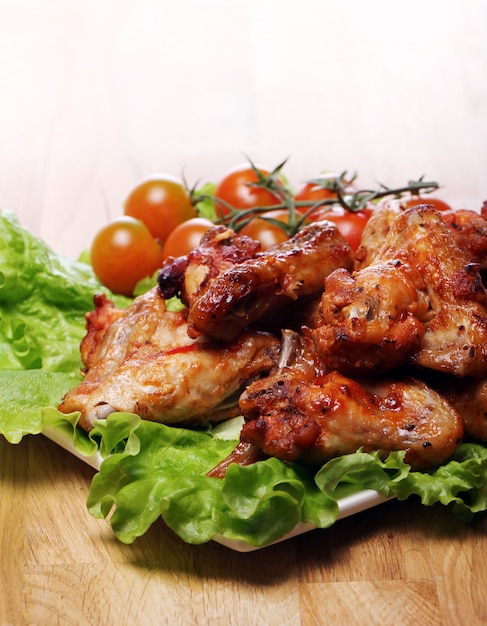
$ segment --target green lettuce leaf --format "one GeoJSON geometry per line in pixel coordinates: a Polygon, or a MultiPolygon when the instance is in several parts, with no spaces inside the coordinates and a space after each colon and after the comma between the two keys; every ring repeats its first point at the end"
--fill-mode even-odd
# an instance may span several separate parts
{"type": "Polygon", "coordinates": [[[229,467],[224,479],[211,478],[204,475],[233,450],[238,441],[219,438],[209,431],[182,429],[139,420],[128,422],[129,414],[113,414],[104,422],[98,422],[94,435],[101,437],[101,446],[107,450],[120,448],[126,438],[133,443],[122,451],[115,452],[106,458],[92,483],[88,499],[89,512],[96,517],[108,517],[115,533],[121,541],[129,543],[146,532],[152,523],[159,517],[185,541],[191,543],[206,542],[218,535],[231,539],[237,539],[255,546],[262,546],[275,541],[290,531],[303,519],[329,526],[337,517],[336,501],[321,493],[313,484],[311,473],[303,482],[303,475],[293,467],[273,458],[244,467],[234,464],[229,467]],[[138,440],[138,445],[133,444],[134,437],[138,440]]]}
{"type": "Polygon", "coordinates": [[[74,452],[76,451],[80,453],[82,457],[92,457],[100,453],[99,440],[77,426],[81,415],[79,411],[74,412],[69,414],[65,414],[52,407],[48,407],[41,411],[42,419],[43,432],[55,432],[60,436],[60,440],[74,452]]]}
{"type": "Polygon", "coordinates": [[[212,198],[215,193],[217,185],[211,182],[207,182],[194,192],[195,196],[200,198],[196,205],[196,209],[199,217],[205,218],[216,223],[218,216],[212,198]]]}
{"type": "Polygon", "coordinates": [[[473,514],[487,509],[487,447],[476,443],[463,443],[456,450],[448,462],[434,470],[429,472],[411,471],[410,466],[403,462],[404,452],[392,452],[383,462],[377,453],[364,453],[360,451],[331,460],[320,469],[316,476],[316,483],[324,493],[333,494],[338,485],[348,484],[363,488],[373,489],[387,497],[396,497],[401,500],[417,495],[426,506],[438,503],[452,506],[454,513],[466,521],[470,520],[473,514]]]}
{"type": "Polygon", "coordinates": [[[84,313],[93,309],[93,294],[104,292],[120,306],[126,306],[129,300],[112,294],[102,287],[88,264],[65,259],[56,254],[43,242],[20,225],[15,215],[8,212],[0,212],[0,431],[10,442],[18,442],[24,434],[38,434],[42,427],[41,409],[58,404],[64,393],[79,382],[80,359],[79,344],[85,333],[84,313]]]}
{"type": "Polygon", "coordinates": [[[394,452],[382,461],[377,453],[358,452],[333,459],[317,471],[295,463],[288,464],[273,458],[245,467],[230,465],[224,479],[210,478],[204,475],[232,450],[238,440],[221,439],[212,432],[169,427],[140,420],[128,414],[113,414],[104,422],[99,422],[96,431],[106,452],[115,451],[103,462],[99,474],[94,477],[88,499],[89,512],[96,518],[109,518],[114,532],[121,541],[130,543],[145,532],[159,516],[179,536],[188,543],[202,543],[218,536],[260,547],[280,539],[301,522],[324,528],[333,524],[339,517],[339,501],[342,497],[370,488],[387,497],[407,498],[416,494],[425,505],[440,503],[452,506],[455,513],[466,521],[476,512],[487,509],[487,448],[478,444],[462,444],[448,463],[432,472],[413,472],[404,461],[404,452],[394,452]]]}
{"type": "Polygon", "coordinates": [[[42,369],[53,372],[76,372],[80,366],[79,344],[85,332],[83,313],[93,309],[93,297],[95,293],[105,292],[120,306],[126,306],[130,300],[109,293],[97,280],[90,266],[84,263],[68,260],[56,254],[43,242],[21,226],[14,214],[0,211],[0,369],[28,370],[33,369],[42,369]]]}
{"type": "Polygon", "coordinates": [[[18,443],[25,434],[38,434],[43,430],[44,424],[41,408],[57,404],[65,392],[79,383],[80,378],[71,374],[41,370],[28,370],[22,371],[0,370],[0,433],[11,443],[18,443]]]}

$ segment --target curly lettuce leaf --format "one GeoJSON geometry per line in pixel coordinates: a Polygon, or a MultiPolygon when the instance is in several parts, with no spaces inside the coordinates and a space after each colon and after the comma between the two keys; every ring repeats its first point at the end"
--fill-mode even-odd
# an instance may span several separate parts
{"type": "MultiPolygon", "coordinates": [[[[184,490],[187,482],[196,475],[196,479],[217,464],[232,448],[232,443],[219,441],[216,447],[209,445],[212,436],[205,432],[169,427],[149,422],[128,423],[126,414],[113,414],[104,422],[98,422],[95,431],[101,438],[101,447],[115,449],[127,439],[132,442],[128,449],[112,454],[105,459],[98,474],[94,477],[88,500],[88,508],[94,517],[106,517],[116,507],[110,521],[117,536],[127,544],[145,532],[169,505],[171,496],[184,490]],[[139,445],[133,444],[136,439],[139,445]]],[[[211,488],[204,498],[208,498],[211,488]]],[[[203,502],[198,495],[197,500],[203,502]]]]}
{"type": "Polygon", "coordinates": [[[473,514],[487,510],[487,448],[481,444],[473,443],[464,443],[459,446],[448,463],[429,473],[412,472],[401,482],[394,485],[394,495],[403,500],[415,495],[420,497],[422,504],[429,505],[439,502],[444,505],[451,505],[455,514],[465,521],[469,521],[473,514]]]}
{"type": "Polygon", "coordinates": [[[170,427],[143,421],[127,423],[128,414],[112,414],[106,421],[97,423],[96,435],[101,437],[101,447],[107,438],[111,441],[107,448],[118,449],[125,439],[137,438],[139,444],[107,457],[93,480],[88,498],[88,507],[91,514],[98,518],[108,517],[116,536],[127,544],[143,534],[157,518],[161,517],[170,528],[187,543],[203,543],[219,535],[227,538],[240,540],[254,546],[263,546],[277,540],[290,531],[305,517],[328,526],[337,518],[336,502],[318,491],[312,482],[306,485],[301,474],[275,458],[246,467],[231,465],[224,479],[211,478],[204,475],[230,453],[236,445],[236,440],[222,439],[207,431],[170,427]]]}
{"type": "Polygon", "coordinates": [[[61,413],[57,408],[49,407],[41,410],[43,432],[52,434],[54,430],[59,437],[58,441],[61,442],[72,451],[76,451],[80,453],[81,458],[86,457],[92,457],[96,455],[99,460],[100,458],[99,440],[77,426],[81,415],[80,411],[76,411],[68,414],[61,413]]]}
{"type": "Polygon", "coordinates": [[[130,300],[114,296],[101,286],[90,266],[84,263],[65,259],[52,251],[46,244],[20,225],[15,215],[8,212],[0,212],[0,431],[10,442],[17,442],[25,434],[39,433],[42,427],[41,408],[57,405],[65,392],[79,382],[80,359],[79,344],[85,333],[84,312],[93,309],[93,295],[104,291],[120,306],[125,306],[130,300]]]}
{"type": "Polygon", "coordinates": [[[199,200],[196,205],[196,209],[199,217],[207,218],[211,221],[216,222],[218,218],[217,212],[212,197],[215,193],[217,185],[215,183],[207,182],[195,191],[194,194],[199,200]]]}
{"type": "Polygon", "coordinates": [[[429,472],[412,471],[409,465],[403,462],[405,452],[393,452],[383,462],[377,453],[365,453],[361,451],[333,459],[323,466],[316,475],[316,483],[324,493],[332,494],[339,484],[347,484],[375,490],[387,497],[396,497],[401,500],[417,495],[423,504],[427,506],[439,503],[452,506],[454,513],[467,522],[473,514],[487,509],[487,448],[481,444],[471,443],[463,443],[456,450],[449,461],[436,469],[429,472]]]}
{"type": "Polygon", "coordinates": [[[0,433],[11,443],[18,443],[25,434],[38,434],[44,429],[44,423],[40,407],[56,405],[67,390],[79,383],[79,378],[70,374],[40,370],[16,371],[0,370],[0,433]]]}
{"type": "Polygon", "coordinates": [[[487,448],[474,444],[462,444],[450,462],[431,473],[413,472],[404,461],[404,452],[391,453],[387,459],[381,460],[378,454],[360,451],[331,460],[317,472],[296,463],[288,464],[272,458],[244,467],[230,465],[224,479],[209,478],[205,474],[232,450],[238,440],[221,439],[210,432],[171,427],[139,420],[126,414],[113,414],[104,422],[99,422],[95,431],[106,451],[113,450],[102,464],[99,474],[94,477],[88,498],[88,509],[95,518],[109,518],[114,532],[122,542],[130,543],[143,534],[160,517],[180,538],[189,543],[203,543],[218,536],[260,547],[281,539],[301,522],[324,528],[331,526],[339,517],[339,500],[344,496],[370,488],[388,497],[406,498],[417,494],[427,506],[435,503],[452,504],[455,511],[466,519],[475,512],[486,509],[487,448]]]}

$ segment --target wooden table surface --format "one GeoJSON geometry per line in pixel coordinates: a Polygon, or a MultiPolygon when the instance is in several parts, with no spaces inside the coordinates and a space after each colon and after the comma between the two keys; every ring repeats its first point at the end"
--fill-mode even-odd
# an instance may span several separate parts
{"type": "MultiPolygon", "coordinates": [[[[455,0],[410,1],[402,8],[385,0],[322,3],[318,0],[243,0],[235,5],[224,0],[184,0],[178,3],[152,0],[51,0],[47,2],[0,0],[0,207],[15,211],[23,224],[71,259],[88,246],[98,227],[120,213],[124,197],[140,178],[160,169],[179,174],[184,167],[190,181],[216,179],[246,155],[271,167],[290,155],[288,174],[295,184],[325,168],[358,170],[365,178],[393,184],[424,175],[445,185],[441,192],[453,205],[479,208],[487,195],[487,47],[485,36],[487,5],[483,0],[464,2],[461,13],[455,0]]],[[[437,626],[487,624],[487,517],[482,515],[466,527],[441,506],[423,507],[416,501],[393,501],[346,519],[327,530],[315,531],[257,552],[241,554],[214,543],[198,546],[186,545],[160,522],[131,546],[116,541],[107,522],[91,519],[85,505],[93,470],[40,435],[12,445],[0,438],[0,626],[31,624],[169,624],[248,625],[381,624],[437,626]]]]}
{"type": "Polygon", "coordinates": [[[287,625],[356,624],[416,624],[433,626],[485,624],[487,612],[486,588],[487,516],[482,516],[466,527],[440,506],[428,508],[411,501],[403,502],[392,501],[340,521],[327,530],[318,530],[256,552],[239,554],[213,542],[196,547],[184,543],[161,523],[156,523],[147,534],[129,546],[116,541],[107,522],[90,518],[85,503],[93,470],[42,436],[27,438],[15,447],[0,440],[0,521],[1,587],[0,624],[10,624],[189,624],[206,625],[283,624],[287,625]]]}

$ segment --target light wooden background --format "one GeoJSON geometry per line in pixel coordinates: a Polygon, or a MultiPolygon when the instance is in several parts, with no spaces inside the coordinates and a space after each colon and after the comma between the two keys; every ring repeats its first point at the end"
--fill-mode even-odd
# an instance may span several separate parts
{"type": "MultiPolygon", "coordinates": [[[[120,213],[125,195],[143,176],[162,169],[178,175],[183,169],[189,182],[216,180],[245,155],[270,167],[289,156],[286,172],[294,185],[324,169],[356,169],[365,185],[377,181],[393,185],[423,175],[443,183],[442,196],[458,207],[478,208],[487,196],[487,6],[485,0],[360,1],[277,0],[0,0],[0,208],[15,211],[23,223],[65,256],[75,257],[89,245],[97,228],[120,213]]],[[[187,547],[159,523],[133,547],[117,543],[106,523],[91,519],[84,507],[92,470],[39,436],[13,446],[0,440],[0,625],[47,624],[271,624],[420,624],[431,626],[487,623],[486,517],[465,528],[440,507],[427,509],[414,502],[392,502],[336,525],[251,555],[237,554],[215,544],[187,547]]]]}
{"type": "Polygon", "coordinates": [[[24,222],[65,255],[73,256],[89,245],[95,230],[109,218],[120,214],[124,198],[140,178],[155,171],[185,172],[188,182],[216,180],[246,155],[263,165],[274,166],[289,156],[287,172],[295,186],[323,169],[356,170],[366,185],[377,181],[392,185],[423,175],[444,185],[443,194],[455,204],[477,209],[484,198],[487,167],[487,3],[483,0],[411,0],[401,3],[384,0],[241,0],[235,3],[222,0],[0,0],[0,207],[17,211],[24,222]]]}

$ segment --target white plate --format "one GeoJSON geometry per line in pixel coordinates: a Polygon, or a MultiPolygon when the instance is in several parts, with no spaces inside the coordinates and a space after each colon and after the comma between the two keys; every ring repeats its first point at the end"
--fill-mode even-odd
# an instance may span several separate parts
{"type": "MultiPolygon", "coordinates": [[[[379,505],[392,498],[387,498],[375,491],[366,489],[350,495],[346,496],[338,500],[339,511],[338,520],[342,519],[379,505]]],[[[45,428],[42,434],[73,455],[86,463],[98,471],[103,460],[99,452],[92,456],[86,456],[79,452],[73,445],[70,437],[55,428],[45,428]]],[[[228,539],[220,536],[215,536],[214,541],[235,551],[242,552],[249,552],[261,549],[241,541],[228,539]]],[[[315,525],[308,523],[300,523],[289,533],[284,536],[274,543],[279,543],[310,531],[316,529],[315,525]]]]}

